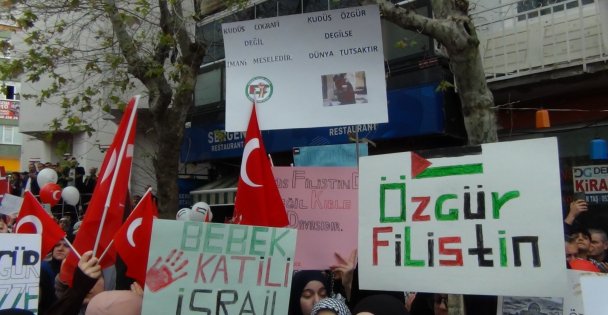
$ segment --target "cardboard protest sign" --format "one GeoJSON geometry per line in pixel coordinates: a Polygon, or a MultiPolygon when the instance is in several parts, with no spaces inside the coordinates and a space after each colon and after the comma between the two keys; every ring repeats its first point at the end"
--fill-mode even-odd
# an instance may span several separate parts
{"type": "Polygon", "coordinates": [[[22,201],[23,203],[23,198],[9,194],[5,194],[3,199],[2,197],[2,200],[0,206],[0,213],[3,214],[9,215],[11,214],[18,213],[21,207],[22,201]]]}
{"type": "Polygon", "coordinates": [[[39,289],[40,267],[41,259],[40,254],[41,240],[40,235],[34,234],[14,234],[2,233],[0,236],[0,309],[5,309],[18,308],[28,310],[36,313],[39,301],[39,289]]]}
{"type": "Polygon", "coordinates": [[[227,314],[287,314],[293,266],[294,251],[297,231],[293,229],[196,222],[189,221],[155,220],[152,233],[142,314],[218,314],[220,309],[227,314]]]}
{"type": "Polygon", "coordinates": [[[226,73],[226,132],[245,131],[253,101],[260,103],[258,114],[261,129],[285,129],[381,123],[388,122],[383,46],[378,5],[366,6],[228,23],[221,25],[224,42],[226,73]]]}
{"type": "Polygon", "coordinates": [[[360,162],[359,209],[359,274],[361,289],[401,290],[405,287],[413,291],[522,296],[564,296],[567,284],[564,251],[557,142],[554,138],[485,144],[478,147],[458,148],[436,152],[403,153],[363,157],[360,162]]]}
{"type": "Polygon", "coordinates": [[[574,192],[584,193],[586,201],[590,203],[608,203],[608,165],[589,165],[585,166],[576,166],[572,167],[573,181],[574,192]]]}
{"type": "Polygon", "coordinates": [[[356,168],[348,167],[274,167],[273,172],[290,221],[290,227],[298,229],[298,236],[294,269],[299,270],[326,270],[331,265],[336,263],[335,252],[346,258],[357,248],[358,193],[358,172],[356,168]]]}
{"type": "Polygon", "coordinates": [[[580,280],[582,292],[585,315],[605,315],[608,309],[608,301],[605,296],[606,289],[608,286],[608,276],[586,276],[581,276],[580,280]]]}

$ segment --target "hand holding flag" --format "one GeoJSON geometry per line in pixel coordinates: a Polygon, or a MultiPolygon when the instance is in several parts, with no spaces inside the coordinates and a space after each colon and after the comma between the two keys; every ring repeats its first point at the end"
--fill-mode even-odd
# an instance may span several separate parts
{"type": "Polygon", "coordinates": [[[157,216],[158,212],[152,197],[151,189],[149,189],[138,204],[131,214],[117,232],[114,238],[114,247],[127,266],[127,270],[126,275],[134,279],[143,287],[145,283],[147,263],[153,222],[153,218],[157,216]]]}

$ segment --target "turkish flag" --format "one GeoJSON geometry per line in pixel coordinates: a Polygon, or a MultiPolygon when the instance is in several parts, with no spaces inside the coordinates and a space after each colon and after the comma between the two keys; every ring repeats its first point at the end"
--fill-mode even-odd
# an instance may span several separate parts
{"type": "MultiPolygon", "coordinates": [[[[137,117],[137,107],[140,97],[139,95],[132,98],[127,105],[123,116],[113,140],[105,155],[93,193],[80,228],[77,234],[73,245],[80,254],[93,249],[95,257],[99,257],[107,248],[116,232],[122,224],[126,198],[128,191],[132,163],[137,117]]],[[[70,255],[65,263],[69,265],[61,276],[62,281],[71,285],[72,281],[73,271],[76,267],[78,262],[74,256],[70,255]]],[[[100,262],[102,268],[112,265],[116,259],[111,250],[100,262]]]]}
{"type": "Polygon", "coordinates": [[[114,247],[127,266],[126,275],[134,279],[144,288],[146,272],[153,220],[158,214],[157,206],[152,198],[152,194],[149,189],[127,219],[114,236],[114,247]]]}
{"type": "Polygon", "coordinates": [[[245,146],[242,159],[239,182],[238,183],[233,222],[238,224],[262,226],[277,227],[284,227],[289,224],[286,212],[272,172],[269,158],[266,153],[258,123],[255,106],[254,104],[246,135],[245,146]]]}
{"type": "Polygon", "coordinates": [[[17,218],[15,233],[32,234],[41,234],[41,255],[42,257],[51,251],[58,241],[62,239],[66,236],[65,232],[49,214],[45,212],[45,211],[38,201],[30,191],[26,191],[24,194],[24,198],[17,218]]]}

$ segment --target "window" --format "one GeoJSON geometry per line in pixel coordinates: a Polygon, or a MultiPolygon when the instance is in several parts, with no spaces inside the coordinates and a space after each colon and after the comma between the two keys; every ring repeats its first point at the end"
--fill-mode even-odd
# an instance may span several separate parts
{"type": "Polygon", "coordinates": [[[205,68],[202,73],[198,75],[195,88],[195,106],[202,106],[215,103],[222,101],[224,93],[222,93],[226,86],[223,84],[224,70],[224,65],[222,63],[211,67],[205,68]]]}
{"type": "Polygon", "coordinates": [[[15,99],[15,87],[7,84],[5,93],[6,99],[15,99]]]}
{"type": "Polygon", "coordinates": [[[524,20],[527,18],[534,18],[540,15],[548,15],[554,12],[558,12],[563,11],[567,9],[577,8],[579,6],[579,2],[583,5],[594,3],[595,0],[525,0],[517,2],[517,12],[519,13],[528,12],[518,16],[518,20],[524,20]]]}
{"type": "Polygon", "coordinates": [[[22,136],[18,129],[18,127],[14,126],[0,126],[0,144],[7,144],[20,145],[22,142],[22,136]]]}

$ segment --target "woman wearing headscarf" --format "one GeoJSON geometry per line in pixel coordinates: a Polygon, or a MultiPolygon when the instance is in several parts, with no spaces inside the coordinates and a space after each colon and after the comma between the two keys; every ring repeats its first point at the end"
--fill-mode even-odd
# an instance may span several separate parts
{"type": "Polygon", "coordinates": [[[361,300],[355,307],[352,314],[359,315],[408,315],[408,313],[403,302],[393,296],[385,294],[378,294],[369,296],[361,300]]]}
{"type": "Polygon", "coordinates": [[[292,278],[291,291],[289,306],[289,315],[311,315],[312,309],[315,303],[328,296],[329,286],[327,277],[323,272],[315,270],[297,271],[292,278]]]}
{"type": "Polygon", "coordinates": [[[312,310],[311,315],[352,315],[349,309],[343,301],[339,299],[329,298],[324,298],[314,305],[312,310]]]}

